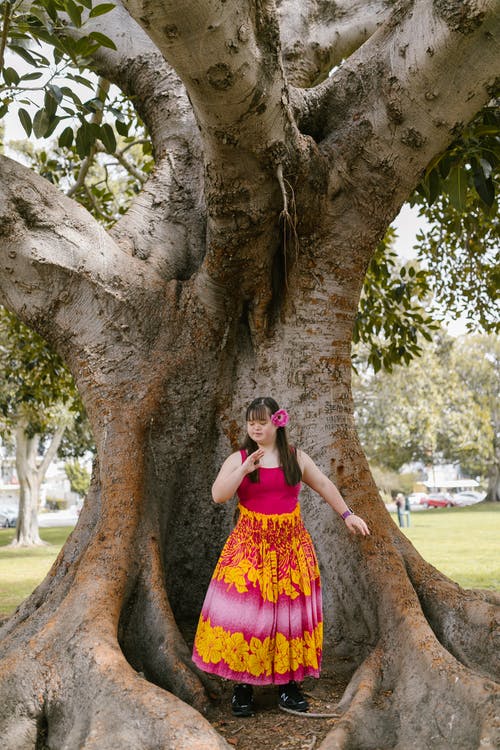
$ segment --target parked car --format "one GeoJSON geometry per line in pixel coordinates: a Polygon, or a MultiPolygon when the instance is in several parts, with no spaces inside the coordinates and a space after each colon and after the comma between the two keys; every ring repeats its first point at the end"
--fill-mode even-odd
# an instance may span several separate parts
{"type": "Polygon", "coordinates": [[[455,504],[459,506],[466,506],[470,505],[475,504],[482,501],[486,495],[484,492],[466,491],[455,494],[453,497],[455,504]]]}
{"type": "Polygon", "coordinates": [[[420,507],[420,504],[421,498],[426,497],[426,494],[422,492],[416,492],[409,494],[407,500],[409,504],[411,509],[414,509],[420,507]]]}
{"type": "Polygon", "coordinates": [[[456,504],[452,496],[445,493],[431,493],[420,498],[419,504],[425,507],[429,508],[440,507],[452,507],[456,505],[456,504]]]}
{"type": "Polygon", "coordinates": [[[11,508],[2,508],[0,511],[0,527],[3,528],[15,527],[17,523],[17,511],[11,508]]]}

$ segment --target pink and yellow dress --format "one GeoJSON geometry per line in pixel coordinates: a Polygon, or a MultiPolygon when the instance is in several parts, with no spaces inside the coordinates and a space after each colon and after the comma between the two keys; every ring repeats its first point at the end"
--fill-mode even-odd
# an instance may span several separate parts
{"type": "MultiPolygon", "coordinates": [[[[238,490],[240,516],[222,551],[207,591],[194,642],[193,661],[200,669],[238,682],[258,685],[285,684],[291,680],[300,681],[308,676],[319,677],[322,649],[322,600],[319,568],[312,541],[302,521],[298,499],[300,483],[294,486],[287,485],[282,468],[260,467],[260,481],[254,484],[246,475],[238,490]]],[[[242,462],[247,457],[242,450],[242,462]]]]}

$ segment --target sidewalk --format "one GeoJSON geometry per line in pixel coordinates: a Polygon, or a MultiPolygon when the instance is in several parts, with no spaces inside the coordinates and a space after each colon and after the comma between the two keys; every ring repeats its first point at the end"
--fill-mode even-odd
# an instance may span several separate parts
{"type": "Polygon", "coordinates": [[[78,515],[74,509],[68,509],[70,510],[65,510],[42,513],[38,514],[38,519],[39,527],[42,528],[62,526],[72,526],[76,525],[78,515]]]}

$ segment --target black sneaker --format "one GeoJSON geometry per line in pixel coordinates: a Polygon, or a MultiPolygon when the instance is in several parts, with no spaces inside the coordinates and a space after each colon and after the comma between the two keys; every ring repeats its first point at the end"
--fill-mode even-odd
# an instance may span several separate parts
{"type": "Polygon", "coordinates": [[[279,686],[279,704],[281,707],[295,711],[305,712],[309,709],[309,704],[294,680],[288,683],[288,684],[279,686]]]}
{"type": "Polygon", "coordinates": [[[234,688],[231,703],[232,711],[233,715],[240,717],[245,717],[254,716],[255,710],[254,712],[253,691],[252,686],[247,684],[236,684],[234,688]]]}

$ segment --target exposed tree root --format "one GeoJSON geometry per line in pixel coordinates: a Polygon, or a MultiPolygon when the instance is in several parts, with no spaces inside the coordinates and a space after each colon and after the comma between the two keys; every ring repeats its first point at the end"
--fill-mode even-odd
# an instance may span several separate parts
{"type": "Polygon", "coordinates": [[[60,646],[58,658],[53,652],[53,645],[41,650],[37,644],[31,644],[35,650],[33,655],[3,663],[0,693],[11,697],[0,707],[0,724],[2,735],[2,745],[5,750],[25,750],[43,747],[65,750],[80,748],[87,750],[122,750],[126,747],[148,750],[163,748],[194,750],[220,750],[228,746],[196,711],[171,694],[147,682],[128,665],[114,640],[102,638],[99,643],[82,642],[71,654],[73,636],[60,646]],[[19,679],[19,669],[25,675],[19,679]],[[43,669],[39,662],[45,662],[43,669]]]}
{"type": "Polygon", "coordinates": [[[499,737],[495,719],[495,706],[498,710],[498,686],[472,673],[457,662],[429,636],[421,639],[416,633],[407,632],[406,645],[401,645],[397,652],[389,652],[387,643],[381,642],[355,674],[338,706],[345,713],[321,745],[321,750],[355,750],[391,748],[419,750],[471,750],[478,748],[492,750],[498,747],[499,737]]]}
{"type": "MultiPolygon", "coordinates": [[[[141,527],[136,537],[125,588],[120,583],[122,551],[106,546],[109,563],[104,570],[93,547],[96,535],[95,522],[99,492],[90,498],[76,528],[47,577],[2,629],[0,644],[0,732],[3,750],[76,750],[122,750],[126,747],[142,750],[170,748],[177,750],[209,750],[229,747],[207,721],[183,700],[203,711],[208,703],[202,682],[190,660],[190,653],[177,627],[166,595],[158,544],[153,535],[141,527]]],[[[124,543],[118,535],[117,544],[124,543]]]]}
{"type": "MultiPolygon", "coordinates": [[[[402,544],[398,541],[395,546],[404,549],[405,558],[391,555],[390,567],[402,567],[398,574],[398,586],[387,586],[379,608],[380,637],[377,645],[353,676],[338,706],[343,715],[321,745],[319,750],[361,750],[389,748],[420,750],[492,750],[500,746],[500,728],[498,722],[498,710],[500,706],[500,687],[493,679],[499,675],[494,663],[499,654],[494,652],[499,636],[497,614],[494,604],[486,594],[465,591],[423,561],[410,544],[402,544]],[[410,572],[409,579],[404,564],[410,572]]],[[[381,574],[380,563],[376,563],[377,574],[381,574]]]]}
{"type": "Polygon", "coordinates": [[[207,697],[203,687],[212,692],[217,691],[213,682],[203,673],[195,667],[191,659],[191,654],[176,624],[166,593],[163,572],[158,545],[155,538],[150,538],[144,549],[144,566],[133,595],[122,615],[124,622],[120,642],[125,654],[132,666],[157,685],[171,691],[181,699],[200,710],[205,710],[207,706],[207,697]],[[150,633],[150,637],[142,639],[136,636],[145,632],[150,633]]]}
{"type": "Polygon", "coordinates": [[[108,618],[84,602],[84,609],[89,613],[81,620],[74,608],[74,596],[69,594],[56,615],[44,625],[40,632],[3,658],[0,673],[0,729],[3,750],[31,750],[43,748],[73,750],[78,747],[87,750],[122,750],[126,747],[148,750],[167,748],[178,750],[213,750],[227,747],[225,742],[199,713],[175,696],[145,679],[130,666],[119,647],[112,625],[108,618]]]}
{"type": "Polygon", "coordinates": [[[492,591],[467,590],[463,589],[425,561],[408,542],[404,539],[403,550],[405,562],[409,577],[417,593],[424,613],[432,629],[443,646],[463,664],[476,672],[490,678],[498,680],[500,671],[500,595],[492,591]]]}

